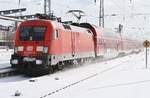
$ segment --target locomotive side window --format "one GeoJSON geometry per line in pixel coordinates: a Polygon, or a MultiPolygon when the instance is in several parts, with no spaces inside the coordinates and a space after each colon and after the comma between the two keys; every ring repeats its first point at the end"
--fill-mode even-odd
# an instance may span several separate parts
{"type": "Polygon", "coordinates": [[[45,37],[46,27],[40,26],[35,27],[29,26],[24,26],[20,27],[20,40],[25,41],[43,41],[45,37]]]}
{"type": "Polygon", "coordinates": [[[57,29],[53,34],[53,38],[54,40],[58,39],[59,36],[58,31],[57,29]]]}

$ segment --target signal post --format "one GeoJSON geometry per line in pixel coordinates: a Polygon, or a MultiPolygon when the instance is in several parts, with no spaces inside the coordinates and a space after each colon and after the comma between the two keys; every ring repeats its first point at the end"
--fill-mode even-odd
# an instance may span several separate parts
{"type": "Polygon", "coordinates": [[[150,45],[150,42],[147,40],[146,39],[143,43],[143,45],[146,49],[146,70],[147,68],[147,60],[148,58],[147,53],[147,49],[150,45]]]}

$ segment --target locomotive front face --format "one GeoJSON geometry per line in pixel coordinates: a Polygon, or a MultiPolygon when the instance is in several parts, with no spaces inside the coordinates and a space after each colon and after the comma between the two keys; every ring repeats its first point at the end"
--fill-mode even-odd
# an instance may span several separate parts
{"type": "Polygon", "coordinates": [[[51,40],[49,36],[51,35],[50,28],[46,23],[39,21],[40,22],[35,21],[31,21],[31,22],[22,23],[18,29],[16,33],[15,41],[14,52],[14,53],[11,58],[11,63],[12,65],[16,65],[18,67],[22,67],[28,65],[30,66],[28,67],[33,67],[37,65],[45,65],[47,63],[49,48],[50,42],[51,40]]]}
{"type": "Polygon", "coordinates": [[[20,52],[22,52],[21,55],[26,56],[34,56],[41,52],[42,53],[48,53],[48,46],[45,45],[45,37],[47,28],[44,26],[21,26],[19,32],[19,41],[21,42],[20,45],[21,46],[16,46],[15,49],[15,53],[20,52]]]}
{"type": "Polygon", "coordinates": [[[45,26],[20,26],[19,30],[18,39],[19,39],[18,42],[15,43],[14,53],[15,51],[15,53],[20,55],[23,56],[29,56],[31,57],[36,56],[42,53],[48,53],[48,46],[45,41],[46,34],[47,30],[47,27],[45,26]]]}

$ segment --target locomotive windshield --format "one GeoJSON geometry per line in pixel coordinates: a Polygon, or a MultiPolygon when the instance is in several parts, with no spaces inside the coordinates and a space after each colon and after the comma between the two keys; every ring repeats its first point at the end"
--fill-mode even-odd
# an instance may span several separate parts
{"type": "Polygon", "coordinates": [[[24,26],[20,27],[20,40],[23,41],[43,41],[45,37],[46,27],[42,26],[24,26]]]}

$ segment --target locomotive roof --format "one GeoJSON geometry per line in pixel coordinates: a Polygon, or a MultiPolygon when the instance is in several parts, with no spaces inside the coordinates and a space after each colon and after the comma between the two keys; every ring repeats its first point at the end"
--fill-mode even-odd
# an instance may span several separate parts
{"type": "Polygon", "coordinates": [[[62,23],[57,22],[53,21],[52,23],[56,30],[57,29],[60,28],[58,29],[70,30],[74,32],[84,32],[85,33],[89,30],[91,29],[87,28],[75,25],[62,23]]]}
{"type": "Polygon", "coordinates": [[[93,33],[94,31],[96,35],[99,36],[101,35],[105,37],[114,38],[119,38],[120,36],[118,33],[110,29],[108,29],[96,26],[97,25],[93,25],[89,23],[83,23],[77,24],[79,23],[73,23],[72,25],[78,26],[81,27],[90,29],[93,33]]]}
{"type": "MultiPolygon", "coordinates": [[[[36,20],[31,20],[20,23],[22,24],[31,23],[35,21],[36,22],[40,22],[40,24],[45,24],[43,23],[50,24],[52,25],[54,29],[59,29],[70,30],[74,32],[78,32],[89,33],[89,29],[91,32],[94,32],[92,33],[98,36],[101,35],[109,37],[117,37],[120,35],[118,34],[117,33],[112,31],[112,30],[105,29],[100,27],[98,27],[89,23],[76,23],[68,24],[62,23],[55,21],[40,19],[36,20]]],[[[35,25],[34,23],[33,25],[35,25]]]]}
{"type": "Polygon", "coordinates": [[[42,24],[40,25],[47,24],[47,25],[50,24],[52,25],[54,29],[60,29],[71,30],[77,32],[83,32],[88,30],[88,28],[85,28],[73,25],[66,24],[55,21],[40,19],[36,19],[38,20],[30,20],[22,22],[21,25],[25,25],[28,24],[32,25],[36,25],[36,23],[38,23],[42,24]],[[34,22],[35,22],[35,23],[31,23],[34,22]]]}

